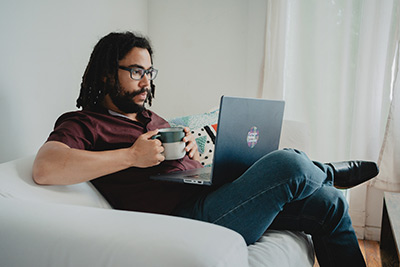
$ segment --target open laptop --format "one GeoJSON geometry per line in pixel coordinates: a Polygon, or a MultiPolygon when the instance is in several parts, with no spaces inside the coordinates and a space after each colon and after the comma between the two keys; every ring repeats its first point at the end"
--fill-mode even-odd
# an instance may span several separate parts
{"type": "Polygon", "coordinates": [[[215,143],[213,162],[212,166],[202,168],[156,175],[149,177],[152,179],[201,185],[220,185],[234,180],[243,174],[249,167],[266,154],[278,149],[280,139],[284,109],[284,101],[222,96],[221,98],[218,125],[215,143]]]}

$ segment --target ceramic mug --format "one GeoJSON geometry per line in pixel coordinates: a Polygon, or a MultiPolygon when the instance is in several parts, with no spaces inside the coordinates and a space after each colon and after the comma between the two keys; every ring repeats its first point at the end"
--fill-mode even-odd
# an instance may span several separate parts
{"type": "Polygon", "coordinates": [[[174,160],[183,158],[186,154],[185,148],[186,144],[182,140],[185,136],[184,128],[180,127],[173,127],[169,128],[164,128],[159,130],[158,134],[153,136],[152,139],[159,139],[162,143],[164,150],[163,154],[166,160],[174,160]]]}

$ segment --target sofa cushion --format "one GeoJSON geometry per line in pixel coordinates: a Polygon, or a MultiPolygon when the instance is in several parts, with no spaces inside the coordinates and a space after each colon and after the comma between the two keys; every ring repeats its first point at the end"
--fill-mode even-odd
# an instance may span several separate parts
{"type": "Polygon", "coordinates": [[[311,236],[307,235],[302,232],[278,230],[267,230],[264,234],[255,244],[248,246],[249,258],[249,266],[252,267],[275,266],[282,266],[311,267],[314,263],[315,255],[311,236]]]}
{"type": "Polygon", "coordinates": [[[202,267],[212,266],[217,267],[248,267],[248,251],[244,239],[237,233],[226,228],[208,223],[176,217],[144,213],[102,209],[45,203],[38,205],[24,201],[6,199],[0,202],[0,209],[4,217],[0,222],[0,258],[1,266],[55,266],[59,267],[76,266],[152,266],[175,267],[193,266],[202,267]]]}

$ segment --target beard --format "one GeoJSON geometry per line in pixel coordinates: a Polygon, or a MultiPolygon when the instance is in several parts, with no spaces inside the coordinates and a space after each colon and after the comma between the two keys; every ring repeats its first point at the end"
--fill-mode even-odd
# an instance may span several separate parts
{"type": "Polygon", "coordinates": [[[142,88],[141,90],[133,92],[129,92],[125,91],[122,87],[121,89],[113,88],[110,92],[109,94],[112,101],[117,108],[121,111],[128,114],[129,113],[139,113],[145,110],[145,103],[152,98],[150,90],[147,88],[142,88]],[[136,96],[143,93],[147,91],[147,97],[143,105],[136,104],[133,99],[136,96]]]}

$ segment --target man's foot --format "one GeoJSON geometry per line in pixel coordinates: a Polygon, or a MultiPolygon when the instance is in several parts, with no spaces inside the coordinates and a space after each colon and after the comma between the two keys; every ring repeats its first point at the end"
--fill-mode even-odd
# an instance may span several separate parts
{"type": "Polygon", "coordinates": [[[333,168],[334,174],[334,187],[341,189],[346,189],[351,188],[369,180],[375,177],[379,172],[379,168],[375,162],[361,161],[344,161],[342,162],[326,163],[333,168]]]}

